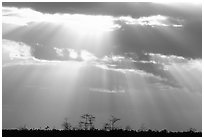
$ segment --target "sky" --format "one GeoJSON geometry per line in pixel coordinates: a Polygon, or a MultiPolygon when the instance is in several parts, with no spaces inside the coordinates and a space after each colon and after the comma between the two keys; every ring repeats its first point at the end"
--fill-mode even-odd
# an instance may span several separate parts
{"type": "Polygon", "coordinates": [[[25,3],[3,2],[2,5],[2,128],[16,128],[26,125],[31,128],[36,128],[48,126],[62,129],[61,124],[66,116],[73,126],[77,126],[81,115],[86,113],[90,113],[96,116],[95,125],[98,128],[102,128],[104,123],[109,121],[111,114],[121,119],[117,124],[117,127],[124,127],[128,125],[134,129],[139,129],[141,125],[151,129],[165,129],[176,131],[187,130],[191,127],[202,131],[202,8],[200,3],[147,3],[125,2],[121,3],[89,2],[68,3],[58,2],[53,3],[49,2],[40,3],[34,2],[25,3]]]}

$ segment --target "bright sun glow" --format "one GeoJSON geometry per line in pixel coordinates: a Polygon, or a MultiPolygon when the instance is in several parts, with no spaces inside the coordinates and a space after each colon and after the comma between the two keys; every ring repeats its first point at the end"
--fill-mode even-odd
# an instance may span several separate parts
{"type": "Polygon", "coordinates": [[[74,14],[76,15],[71,15],[68,17],[64,17],[70,20],[63,21],[63,24],[64,22],[66,26],[70,27],[76,31],[78,31],[82,34],[86,33],[84,34],[100,33],[112,31],[115,29],[120,28],[120,26],[119,25],[114,23],[114,18],[110,16],[102,16],[84,15],[74,14]]]}
{"type": "Polygon", "coordinates": [[[21,9],[9,7],[3,7],[3,19],[4,23],[10,23],[22,26],[25,26],[32,22],[36,22],[40,23],[42,22],[46,22],[63,25],[71,29],[78,31],[83,34],[84,33],[96,33],[107,32],[112,31],[121,27],[120,25],[115,23],[115,18],[111,16],[97,15],[74,14],[67,14],[69,13],[63,14],[58,14],[60,13],[52,14],[44,14],[40,12],[27,8],[21,8],[21,9]],[[8,14],[10,15],[8,16],[4,16],[8,14]],[[11,13],[15,13],[14,15],[11,13]]]}

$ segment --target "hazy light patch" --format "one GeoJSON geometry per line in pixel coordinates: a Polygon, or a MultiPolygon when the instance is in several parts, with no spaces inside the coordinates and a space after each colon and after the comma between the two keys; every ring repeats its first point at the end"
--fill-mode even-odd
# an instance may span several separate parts
{"type": "Polygon", "coordinates": [[[181,86],[185,89],[185,92],[193,93],[197,93],[201,94],[202,92],[202,71],[201,62],[199,65],[197,62],[193,61],[194,62],[190,61],[189,62],[181,64],[174,64],[167,66],[168,71],[180,85],[181,86]]]}
{"type": "Polygon", "coordinates": [[[96,64],[95,66],[104,70],[119,72],[125,74],[133,73],[133,74],[141,76],[141,77],[154,78],[159,81],[165,81],[167,80],[159,76],[157,76],[151,73],[148,73],[142,70],[138,70],[137,68],[128,68],[130,69],[123,67],[125,68],[116,68],[117,64],[115,67],[115,65],[113,66],[109,66],[109,64],[96,64]]]}
{"type": "Polygon", "coordinates": [[[127,91],[123,90],[111,90],[99,88],[92,88],[88,89],[92,92],[96,92],[105,93],[111,93],[115,94],[120,93],[124,93],[127,91]]]}
{"type": "Polygon", "coordinates": [[[164,69],[167,74],[170,74],[173,79],[170,78],[169,80],[172,80],[182,88],[186,91],[183,92],[193,92],[191,93],[197,92],[201,93],[202,91],[202,59],[188,59],[180,56],[170,55],[166,55],[149,53],[150,59],[163,66],[163,71],[164,69]]]}
{"type": "Polygon", "coordinates": [[[19,66],[26,66],[33,65],[37,66],[48,65],[52,65],[54,66],[60,63],[62,64],[66,64],[65,62],[61,61],[51,60],[53,61],[48,60],[44,60],[33,58],[29,59],[19,60],[17,60],[10,62],[8,62],[2,65],[3,69],[4,67],[19,66]]]}
{"type": "Polygon", "coordinates": [[[182,27],[182,25],[178,25],[177,26],[176,24],[171,26],[175,27],[182,27]]]}

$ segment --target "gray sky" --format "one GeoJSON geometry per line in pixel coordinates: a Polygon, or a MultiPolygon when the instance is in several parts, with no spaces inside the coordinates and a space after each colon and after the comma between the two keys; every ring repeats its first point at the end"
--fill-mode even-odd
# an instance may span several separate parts
{"type": "Polygon", "coordinates": [[[2,64],[2,102],[3,128],[13,128],[21,126],[25,124],[31,127],[44,127],[47,125],[54,127],[61,128],[61,123],[66,116],[75,127],[80,119],[81,114],[89,112],[96,116],[96,127],[101,128],[112,114],[122,119],[117,126],[124,127],[129,124],[132,128],[137,129],[143,124],[148,128],[155,129],[186,130],[192,127],[201,130],[202,124],[202,77],[202,20],[201,5],[193,3],[84,3],[4,3],[2,11],[2,55],[3,59],[2,64]]]}

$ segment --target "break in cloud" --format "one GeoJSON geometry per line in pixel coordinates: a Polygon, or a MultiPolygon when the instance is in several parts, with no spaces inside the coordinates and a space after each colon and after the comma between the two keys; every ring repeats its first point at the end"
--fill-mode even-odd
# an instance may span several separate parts
{"type": "Polygon", "coordinates": [[[23,8],[7,7],[3,7],[2,11],[3,15],[3,23],[20,25],[21,26],[25,26],[29,24],[30,23],[34,23],[47,22],[59,24],[66,24],[66,26],[68,26],[78,28],[83,27],[89,28],[100,29],[104,31],[112,31],[120,29],[122,27],[122,23],[124,23],[128,25],[153,26],[152,27],[156,26],[167,27],[182,27],[183,25],[184,20],[167,16],[163,15],[154,15],[146,17],[132,18],[134,17],[128,16],[123,16],[117,17],[106,15],[95,15],[75,14],[71,14],[67,13],[61,14],[57,13],[53,14],[43,13],[33,10],[29,8],[23,8]]]}

